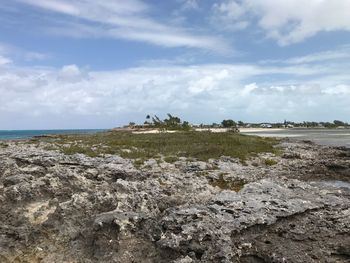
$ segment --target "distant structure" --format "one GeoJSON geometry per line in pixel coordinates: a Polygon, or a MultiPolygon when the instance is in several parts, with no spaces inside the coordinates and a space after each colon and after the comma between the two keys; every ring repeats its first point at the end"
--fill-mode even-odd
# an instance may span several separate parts
{"type": "Polygon", "coordinates": [[[272,125],[267,123],[264,123],[259,126],[262,128],[272,128],[272,125]]]}

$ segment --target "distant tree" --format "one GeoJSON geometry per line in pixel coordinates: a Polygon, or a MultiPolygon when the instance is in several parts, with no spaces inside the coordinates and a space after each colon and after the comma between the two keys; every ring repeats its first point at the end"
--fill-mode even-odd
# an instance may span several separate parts
{"type": "Polygon", "coordinates": [[[303,124],[303,126],[308,127],[316,127],[319,125],[317,124],[319,123],[315,122],[304,121],[303,124]]]}
{"type": "Polygon", "coordinates": [[[182,128],[185,130],[190,130],[191,128],[191,126],[189,122],[185,121],[182,123],[182,128]]]}
{"type": "Polygon", "coordinates": [[[339,120],[335,120],[333,121],[334,125],[339,126],[345,126],[347,125],[343,122],[339,120]]]}
{"type": "Polygon", "coordinates": [[[163,123],[156,114],[153,118],[152,116],[152,121],[155,127],[160,127],[163,123]]]}
{"type": "Polygon", "coordinates": [[[151,116],[150,115],[146,115],[146,120],[144,122],[145,125],[150,125],[153,123],[150,122],[151,116]]]}
{"type": "Polygon", "coordinates": [[[169,112],[166,119],[162,120],[156,115],[153,116],[155,117],[152,117],[148,115],[147,114],[146,119],[152,119],[152,123],[146,120],[144,124],[148,124],[148,127],[152,127],[157,128],[164,130],[189,130],[193,129],[189,122],[186,121],[182,122],[180,118],[172,115],[169,112]]]}
{"type": "Polygon", "coordinates": [[[129,127],[133,127],[137,124],[135,122],[129,122],[129,127]]]}
{"type": "Polygon", "coordinates": [[[333,128],[337,126],[333,123],[327,122],[323,123],[322,123],[324,127],[329,128],[333,128]]]}
{"type": "Polygon", "coordinates": [[[235,126],[237,125],[236,122],[230,119],[226,120],[223,120],[221,123],[224,128],[236,127],[235,126]]]}
{"type": "Polygon", "coordinates": [[[177,117],[173,116],[172,115],[168,113],[167,116],[169,117],[163,121],[166,125],[166,126],[171,127],[175,127],[180,125],[181,123],[181,119],[177,117]]]}
{"type": "Polygon", "coordinates": [[[244,122],[242,121],[238,121],[238,125],[240,126],[244,126],[244,122]]]}

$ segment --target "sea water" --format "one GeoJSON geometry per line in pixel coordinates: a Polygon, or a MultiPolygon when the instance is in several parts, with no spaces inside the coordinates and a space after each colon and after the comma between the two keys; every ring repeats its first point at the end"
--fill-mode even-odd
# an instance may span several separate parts
{"type": "Polygon", "coordinates": [[[65,130],[61,129],[63,130],[0,130],[0,140],[10,140],[27,139],[31,138],[35,136],[50,135],[54,135],[73,134],[88,134],[100,132],[101,132],[106,130],[100,129],[75,129],[65,130]]]}

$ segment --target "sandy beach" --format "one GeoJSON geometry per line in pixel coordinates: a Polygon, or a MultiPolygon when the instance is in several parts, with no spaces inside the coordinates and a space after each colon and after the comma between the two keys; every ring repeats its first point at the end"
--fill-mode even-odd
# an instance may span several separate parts
{"type": "MultiPolygon", "coordinates": [[[[273,132],[286,130],[288,129],[280,128],[239,128],[239,130],[241,133],[245,133],[264,132],[273,132]]],[[[133,131],[134,134],[152,134],[164,132],[169,133],[173,133],[177,131],[175,131],[167,130],[163,131],[156,129],[148,129],[150,130],[145,130],[133,131]]],[[[228,132],[226,131],[231,130],[228,128],[196,128],[193,130],[202,132],[209,131],[215,133],[228,132]]]]}
{"type": "Polygon", "coordinates": [[[239,128],[240,132],[243,133],[261,132],[269,132],[282,131],[289,130],[285,128],[239,128]]]}

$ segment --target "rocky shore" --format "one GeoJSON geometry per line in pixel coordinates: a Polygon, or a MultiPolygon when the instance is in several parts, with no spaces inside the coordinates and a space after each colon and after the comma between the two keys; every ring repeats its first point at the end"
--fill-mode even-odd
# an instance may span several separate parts
{"type": "Polygon", "coordinates": [[[26,142],[9,142],[0,145],[0,262],[118,262],[122,263],[137,262],[175,262],[179,263],[202,262],[350,262],[350,149],[320,146],[307,142],[284,140],[279,145],[283,150],[280,155],[262,154],[243,163],[237,159],[227,157],[201,162],[181,158],[173,163],[160,162],[150,159],[139,167],[135,167],[132,161],[113,155],[91,158],[82,154],[66,155],[58,151],[48,150],[44,142],[36,145],[26,142]]]}

